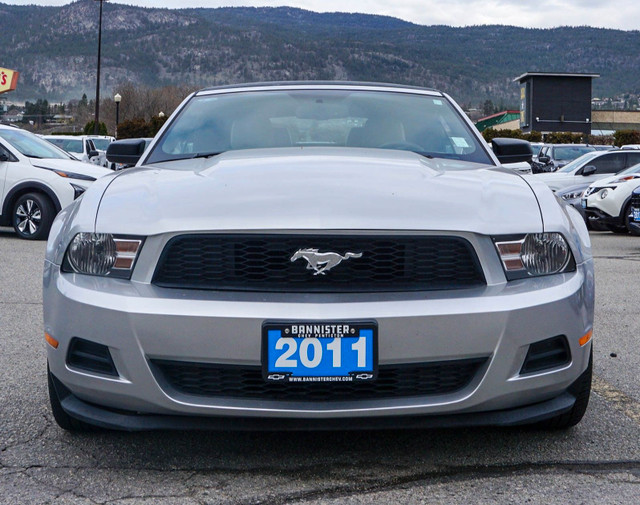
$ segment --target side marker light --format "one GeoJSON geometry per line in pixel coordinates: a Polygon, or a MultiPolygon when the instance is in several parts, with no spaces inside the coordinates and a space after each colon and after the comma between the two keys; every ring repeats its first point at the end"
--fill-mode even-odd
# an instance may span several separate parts
{"type": "Polygon", "coordinates": [[[45,338],[46,342],[50,345],[55,349],[57,349],[59,345],[59,342],[46,332],[45,333],[45,338]]]}
{"type": "Polygon", "coordinates": [[[591,330],[584,335],[584,336],[579,339],[579,343],[581,347],[587,344],[591,339],[593,334],[593,330],[591,330]]]}

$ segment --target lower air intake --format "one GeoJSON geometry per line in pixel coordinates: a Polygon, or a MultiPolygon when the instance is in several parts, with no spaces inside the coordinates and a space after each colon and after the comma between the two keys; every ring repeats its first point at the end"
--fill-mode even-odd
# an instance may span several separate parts
{"type": "Polygon", "coordinates": [[[561,335],[531,344],[520,372],[520,374],[524,374],[531,373],[562,366],[570,363],[571,359],[571,355],[568,343],[565,336],[561,335]]]}
{"type": "Polygon", "coordinates": [[[119,375],[117,371],[108,347],[104,345],[80,338],[74,337],[71,342],[67,356],[67,362],[69,367],[116,377],[119,375]]]}
{"type": "Polygon", "coordinates": [[[267,400],[304,402],[324,402],[407,397],[447,394],[454,393],[464,388],[471,382],[488,358],[480,358],[402,365],[379,365],[377,379],[371,382],[345,383],[268,383],[263,379],[261,367],[252,367],[158,360],[152,360],[153,368],[161,383],[178,392],[185,394],[211,397],[248,398],[267,400]]]}

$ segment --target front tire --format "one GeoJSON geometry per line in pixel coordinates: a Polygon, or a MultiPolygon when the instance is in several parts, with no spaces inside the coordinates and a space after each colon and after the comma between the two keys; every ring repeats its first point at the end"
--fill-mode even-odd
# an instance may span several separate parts
{"type": "Polygon", "coordinates": [[[14,229],[20,238],[31,240],[43,240],[47,239],[55,214],[54,206],[48,197],[39,193],[28,193],[18,198],[14,205],[12,217],[12,221],[14,229]]]}
{"type": "Polygon", "coordinates": [[[59,392],[56,388],[55,380],[52,375],[47,364],[48,391],[51,409],[54,419],[60,428],[72,432],[79,432],[94,431],[95,427],[72,417],[66,412],[62,406],[59,392]]]}
{"type": "Polygon", "coordinates": [[[586,412],[588,406],[591,390],[593,362],[593,350],[591,350],[588,367],[578,379],[570,386],[569,391],[577,397],[574,405],[570,411],[551,418],[536,424],[536,427],[548,430],[553,430],[566,429],[576,425],[580,422],[586,412]]]}

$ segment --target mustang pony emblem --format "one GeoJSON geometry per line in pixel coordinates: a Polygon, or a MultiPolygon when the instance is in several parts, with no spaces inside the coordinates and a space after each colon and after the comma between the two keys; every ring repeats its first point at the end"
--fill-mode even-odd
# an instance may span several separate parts
{"type": "Polygon", "coordinates": [[[344,260],[352,258],[358,258],[362,257],[362,253],[358,253],[346,252],[344,256],[334,252],[329,252],[319,253],[318,249],[310,248],[306,248],[297,250],[290,259],[291,262],[295,262],[298,258],[304,258],[308,264],[306,269],[315,271],[314,275],[325,275],[325,272],[328,271],[339,264],[344,260]]]}

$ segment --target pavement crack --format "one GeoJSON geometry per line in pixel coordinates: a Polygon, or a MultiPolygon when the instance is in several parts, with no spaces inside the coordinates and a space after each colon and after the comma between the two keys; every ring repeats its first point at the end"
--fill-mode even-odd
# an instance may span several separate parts
{"type": "MultiPolygon", "coordinates": [[[[608,463],[551,463],[508,465],[497,465],[481,467],[449,467],[439,470],[402,476],[397,476],[387,479],[381,479],[374,483],[340,485],[322,489],[283,494],[259,500],[261,505],[289,505],[319,498],[332,499],[345,498],[351,496],[393,490],[427,481],[431,484],[468,481],[479,477],[490,478],[498,478],[510,475],[550,472],[579,473],[599,476],[606,479],[612,474],[629,473],[633,474],[640,471],[640,461],[623,461],[608,463]]],[[[255,499],[248,499],[238,503],[238,505],[252,505],[256,503],[255,499]]],[[[628,481],[613,480],[614,484],[628,481]]]]}

